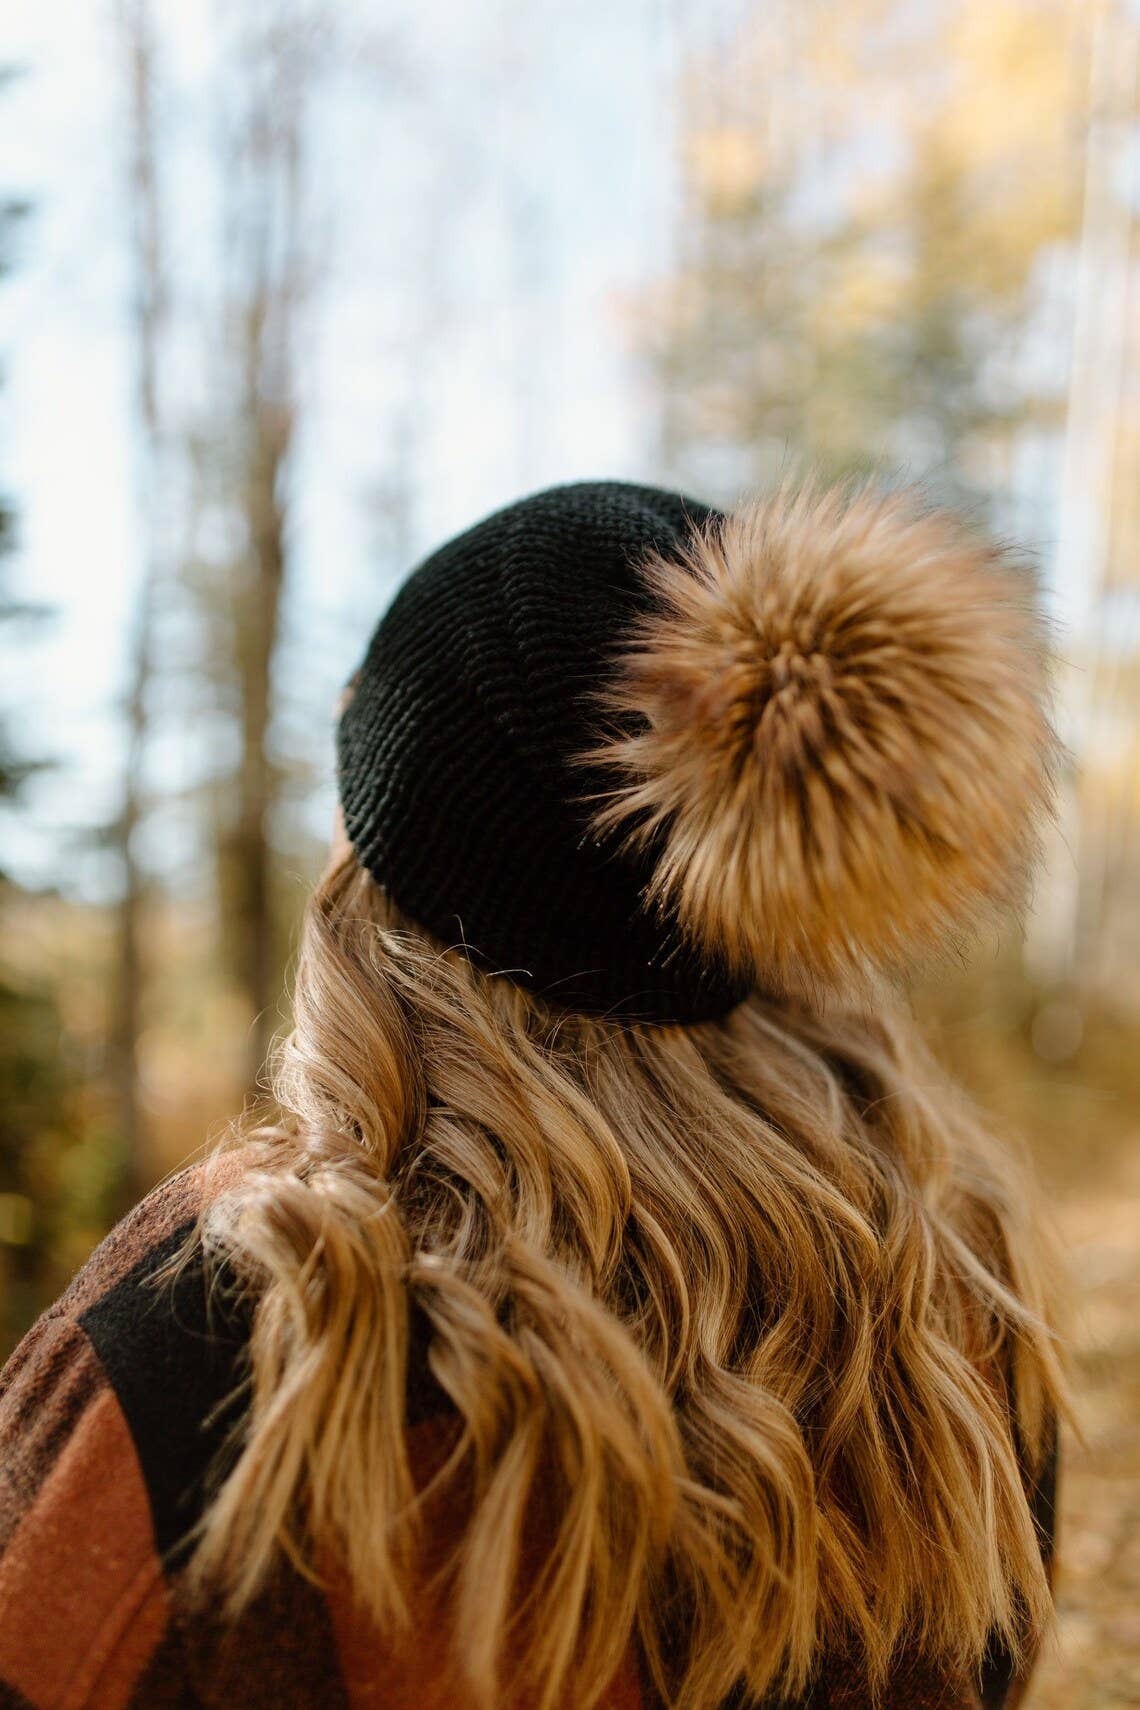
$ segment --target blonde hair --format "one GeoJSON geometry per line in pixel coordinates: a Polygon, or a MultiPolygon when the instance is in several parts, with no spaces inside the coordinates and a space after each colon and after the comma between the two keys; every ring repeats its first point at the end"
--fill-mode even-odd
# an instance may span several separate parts
{"type": "Polygon", "coordinates": [[[801,1689],[822,1654],[855,1649],[873,1687],[905,1644],[974,1669],[994,1634],[1019,1658],[1037,1643],[1050,1617],[1049,1589],[1023,1481],[1039,1464],[1062,1396],[1046,1257],[1024,1162],[995,1139],[925,1057],[910,1019],[884,1002],[827,1013],[756,993],[721,1020],[689,1026],[636,1024],[563,1013],[412,927],[350,855],[331,869],[309,902],[295,986],[294,1025],[275,1059],[275,1118],[242,1134],[247,1166],[204,1216],[206,1249],[230,1258],[255,1293],[249,1414],[237,1458],[207,1513],[193,1563],[198,1584],[222,1587],[234,1611],[253,1598],[282,1555],[316,1576],[334,1561],[380,1629],[405,1630],[423,1604],[426,1502],[414,1482],[404,1410],[411,1309],[431,1325],[430,1371],[455,1408],[455,1443],[433,1482],[459,1521],[432,1579],[474,1702],[488,1707],[530,1692],[537,1707],[596,1705],[635,1635],[649,1677],[666,1704],[712,1710],[741,1679],[750,1695],[801,1689]],[[519,1572],[527,1516],[538,1502],[549,1519],[534,1572],[519,1572]]]}

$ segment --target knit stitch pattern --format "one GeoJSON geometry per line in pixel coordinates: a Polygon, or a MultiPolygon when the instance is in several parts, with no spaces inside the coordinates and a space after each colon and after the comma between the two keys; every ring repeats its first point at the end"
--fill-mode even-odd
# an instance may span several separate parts
{"type": "Polygon", "coordinates": [[[408,917],[446,944],[462,948],[485,971],[506,974],[563,1008],[636,1020],[691,1023],[722,1016],[746,996],[751,984],[685,943],[674,918],[644,904],[659,850],[652,844],[634,857],[589,829],[587,796],[600,782],[569,763],[598,729],[591,696],[649,597],[638,568],[649,554],[677,551],[718,513],[685,495],[621,482],[584,482],[545,490],[495,513],[430,555],[404,582],[373,636],[338,732],[339,787],[347,834],[359,859],[408,917]]]}

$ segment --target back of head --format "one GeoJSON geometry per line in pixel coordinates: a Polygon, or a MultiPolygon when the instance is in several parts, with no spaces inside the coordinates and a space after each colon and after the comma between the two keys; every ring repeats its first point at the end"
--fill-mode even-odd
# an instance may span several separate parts
{"type": "Polygon", "coordinates": [[[348,844],[311,899],[296,978],[294,1027],[276,1059],[274,1120],[243,1136],[251,1165],[208,1214],[206,1240],[232,1257],[256,1294],[249,1429],[202,1531],[196,1572],[241,1606],[281,1554],[344,1572],[381,1628],[442,1609],[473,1703],[597,1704],[633,1637],[663,1700],[709,1710],[741,1686],[750,1696],[802,1690],[826,1655],[856,1654],[872,1690],[904,1646],[968,1672],[996,1639],[1015,1655],[1040,1637],[1050,1600],[1024,1481],[1042,1452],[1060,1398],[1046,1266],[1024,1169],[926,1060],[895,995],[901,976],[1021,895],[1050,786],[1044,643],[1026,574],[1007,555],[909,498],[788,491],[727,518],[681,495],[595,482],[541,494],[489,519],[421,564],[377,628],[340,726],[340,784],[348,844]],[[427,1496],[407,1451],[408,1348],[423,1331],[432,1382],[455,1425],[427,1496]]]}

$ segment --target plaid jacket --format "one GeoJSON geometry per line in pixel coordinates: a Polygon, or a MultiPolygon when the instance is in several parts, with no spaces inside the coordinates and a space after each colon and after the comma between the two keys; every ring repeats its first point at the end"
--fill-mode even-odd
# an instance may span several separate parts
{"type": "MultiPolygon", "coordinates": [[[[184,1535],[202,1510],[204,1476],[229,1424],[224,1405],[238,1380],[247,1326],[234,1312],[209,1314],[202,1271],[189,1266],[172,1285],[152,1286],[156,1273],[181,1246],[199,1210],[203,1172],[192,1168],[156,1190],[109,1235],[65,1293],[26,1336],[0,1377],[0,1710],[69,1710],[74,1707],[204,1710],[462,1710],[464,1696],[438,1631],[423,1631],[396,1648],[370,1630],[346,1586],[322,1592],[286,1569],[236,1626],[224,1630],[191,1605],[183,1589],[184,1535]]],[[[882,1710],[969,1710],[1015,1702],[1023,1688],[996,1654],[983,1682],[939,1676],[918,1657],[901,1658],[882,1710]]],[[[417,1478],[437,1463],[455,1418],[427,1368],[425,1326],[414,1317],[408,1389],[409,1442],[417,1478]]],[[[833,1657],[822,1664],[818,1684],[800,1710],[852,1710],[869,1703],[856,1663],[833,1657]]],[[[605,1700],[604,1710],[651,1710],[654,1703],[632,1647],[605,1700]]],[[[1052,1549],[1052,1477],[1034,1493],[1045,1550],[1052,1549]]]]}

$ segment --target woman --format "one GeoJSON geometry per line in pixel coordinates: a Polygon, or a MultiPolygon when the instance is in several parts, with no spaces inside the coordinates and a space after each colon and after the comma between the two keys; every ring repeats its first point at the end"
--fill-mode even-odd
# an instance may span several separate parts
{"type": "Polygon", "coordinates": [[[307,909],[290,1032],[275,1061],[273,1115],[151,1195],[111,1236],[9,1362],[1,1413],[0,1677],[11,1705],[426,1706],[972,1706],[1015,1702],[1048,1626],[1056,1423],[1062,1404],[1048,1266],[1026,1170],[925,1060],[897,991],[900,975],[1019,897],[1053,764],[1043,632],[1023,573],[1008,555],[906,497],[785,491],[727,518],[677,494],[612,482],[551,489],[500,512],[433,554],[408,580],[376,631],[339,721],[340,824],[332,860],[307,909]]]}

